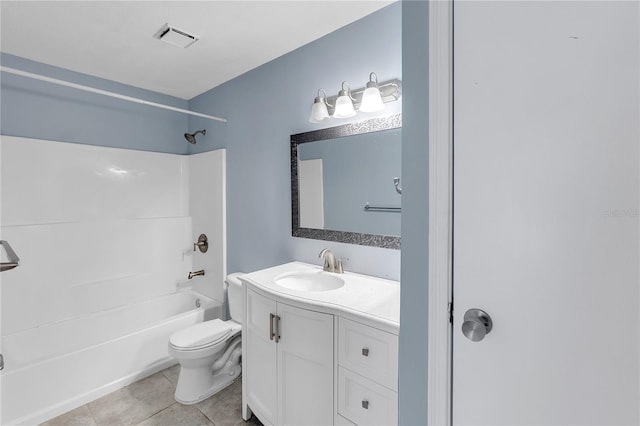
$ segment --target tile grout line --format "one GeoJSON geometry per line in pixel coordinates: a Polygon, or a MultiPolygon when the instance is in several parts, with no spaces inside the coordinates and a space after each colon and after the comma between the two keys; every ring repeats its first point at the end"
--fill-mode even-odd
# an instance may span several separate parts
{"type": "Polygon", "coordinates": [[[133,426],[137,426],[141,424],[155,416],[165,411],[174,406],[174,405],[178,403],[176,401],[168,406],[152,414],[146,418],[142,420],[135,425],[133,426]]]}
{"type": "Polygon", "coordinates": [[[195,406],[208,421],[214,426],[216,426],[215,422],[205,413],[203,411],[196,403],[195,406]]]}
{"type": "Polygon", "coordinates": [[[99,426],[97,420],[94,415],[89,406],[89,404],[88,402],[85,406],[90,415],[92,419],[94,424],[97,426],[99,426]]]}
{"type": "MultiPolygon", "coordinates": [[[[178,403],[175,400],[167,406],[152,414],[138,423],[138,425],[158,414],[164,411],[178,403]]],[[[161,376],[167,381],[172,388],[175,387],[174,383],[166,377],[165,373],[166,369],[161,372],[161,376]]]]}

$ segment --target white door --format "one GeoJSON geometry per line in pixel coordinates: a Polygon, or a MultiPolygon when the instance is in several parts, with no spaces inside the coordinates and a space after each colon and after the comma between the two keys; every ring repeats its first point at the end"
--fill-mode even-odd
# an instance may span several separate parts
{"type": "Polygon", "coordinates": [[[458,425],[640,425],[639,180],[640,2],[513,2],[454,2],[454,227],[453,424],[458,425]],[[474,308],[482,309],[492,317],[493,329],[481,340],[473,343],[461,331],[466,310],[474,308]]]}

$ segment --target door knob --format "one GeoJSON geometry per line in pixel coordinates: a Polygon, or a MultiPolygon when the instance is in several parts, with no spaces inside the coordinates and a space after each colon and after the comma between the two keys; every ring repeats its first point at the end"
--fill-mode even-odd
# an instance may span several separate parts
{"type": "Polygon", "coordinates": [[[469,309],[464,316],[464,321],[462,325],[462,332],[468,339],[474,342],[481,341],[492,329],[492,321],[490,316],[485,312],[479,309],[469,309]]]}

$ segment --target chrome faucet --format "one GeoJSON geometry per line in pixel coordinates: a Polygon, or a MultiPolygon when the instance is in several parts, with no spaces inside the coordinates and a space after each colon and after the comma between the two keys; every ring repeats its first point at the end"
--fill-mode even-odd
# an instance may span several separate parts
{"type": "Polygon", "coordinates": [[[343,273],[342,259],[336,259],[330,249],[324,248],[320,253],[318,257],[324,259],[323,271],[337,273],[343,273]]]}
{"type": "Polygon", "coordinates": [[[203,270],[199,270],[194,272],[189,272],[188,277],[189,280],[197,276],[203,276],[205,275],[205,271],[203,270]]]}

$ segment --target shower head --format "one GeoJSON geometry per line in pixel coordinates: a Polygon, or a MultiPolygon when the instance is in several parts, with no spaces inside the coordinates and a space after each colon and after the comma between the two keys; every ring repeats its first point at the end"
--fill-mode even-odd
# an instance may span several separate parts
{"type": "Polygon", "coordinates": [[[206,129],[202,129],[204,130],[199,130],[191,134],[187,133],[184,134],[185,139],[190,143],[192,144],[196,144],[196,135],[200,133],[204,135],[206,135],[206,129]]]}

